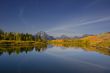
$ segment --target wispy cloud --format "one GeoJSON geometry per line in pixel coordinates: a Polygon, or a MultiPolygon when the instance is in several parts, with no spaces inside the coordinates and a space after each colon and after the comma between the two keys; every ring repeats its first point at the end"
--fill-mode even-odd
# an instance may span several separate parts
{"type": "Polygon", "coordinates": [[[19,13],[19,17],[21,21],[23,24],[27,24],[27,22],[24,18],[23,16],[24,14],[24,7],[22,7],[21,9],[20,7],[19,13]]]}
{"type": "MultiPolygon", "coordinates": [[[[87,17],[87,15],[86,16],[81,16],[83,17],[80,16],[76,18],[79,20],[72,20],[68,22],[69,21],[65,22],[65,20],[63,23],[59,23],[59,25],[52,28],[46,31],[49,33],[60,34],[67,33],[65,34],[69,33],[68,34],[74,33],[73,30],[75,30],[76,27],[77,29],[83,26],[87,27],[86,26],[86,25],[90,25],[90,26],[97,23],[99,25],[98,23],[108,21],[110,20],[110,16],[104,16],[106,15],[105,13],[103,17],[103,13],[101,16],[93,14],[93,17],[92,15],[88,15],[89,16],[91,17],[87,17]]],[[[94,1],[90,1],[92,2],[88,4],[83,7],[82,8],[83,11],[87,11],[87,8],[93,7],[94,6],[101,2],[101,0],[92,0],[94,1]]],[[[80,34],[82,33],[78,33],[76,34],[80,34]]]]}
{"type": "Polygon", "coordinates": [[[93,1],[84,7],[85,8],[89,8],[93,6],[97,5],[97,3],[98,3],[102,0],[90,0],[93,1]]]}
{"type": "MultiPolygon", "coordinates": [[[[82,26],[85,26],[86,27],[86,25],[92,25],[97,23],[108,21],[110,20],[110,16],[109,17],[103,17],[103,18],[94,19],[94,20],[87,20],[83,22],[77,22],[77,23],[74,23],[74,21],[71,22],[71,24],[69,24],[67,23],[67,24],[63,24],[63,25],[61,25],[59,24],[59,26],[56,27],[54,27],[50,29],[47,32],[50,32],[50,33],[52,32],[52,33],[56,33],[57,34],[57,33],[64,33],[68,31],[72,31],[74,28],[82,27],[82,26]]],[[[70,23],[70,22],[69,23],[70,23]]]]}
{"type": "Polygon", "coordinates": [[[19,9],[19,15],[21,18],[24,12],[24,7],[23,7],[19,9]]]}
{"type": "MultiPolygon", "coordinates": [[[[90,25],[96,23],[102,22],[110,20],[110,17],[102,17],[104,18],[100,18],[96,20],[87,21],[77,25],[78,26],[75,26],[76,27],[78,27],[86,25],[90,25]]],[[[74,26],[71,26],[73,27],[74,29],[74,26]]]]}

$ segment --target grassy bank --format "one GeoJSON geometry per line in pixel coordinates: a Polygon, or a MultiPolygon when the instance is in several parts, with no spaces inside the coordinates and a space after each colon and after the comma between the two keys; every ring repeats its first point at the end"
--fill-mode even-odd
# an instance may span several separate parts
{"type": "Polygon", "coordinates": [[[18,45],[22,46],[23,44],[23,46],[28,45],[35,45],[42,44],[46,44],[46,42],[42,42],[30,41],[22,41],[10,40],[0,40],[0,45],[18,45]]]}

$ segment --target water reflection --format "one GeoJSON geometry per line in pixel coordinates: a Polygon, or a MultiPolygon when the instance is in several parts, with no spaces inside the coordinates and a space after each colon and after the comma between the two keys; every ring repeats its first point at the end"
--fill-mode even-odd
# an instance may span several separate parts
{"type": "MultiPolygon", "coordinates": [[[[48,44],[38,44],[34,46],[29,46],[31,45],[27,46],[29,45],[25,46],[11,46],[7,45],[9,46],[4,45],[6,46],[0,45],[0,55],[2,55],[4,53],[8,53],[8,55],[11,55],[13,53],[19,54],[23,52],[27,53],[32,51],[34,48],[36,52],[41,52],[45,51],[48,47],[48,44]]],[[[84,50],[85,51],[95,52],[106,55],[110,56],[110,49],[108,48],[107,48],[102,47],[104,48],[100,47],[96,46],[98,47],[85,45],[83,44],[84,45],[78,44],[73,44],[67,43],[69,44],[65,43],[67,44],[57,44],[55,43],[50,45],[53,45],[51,47],[57,46],[58,47],[63,47],[65,49],[72,48],[70,49],[75,49],[80,48],[84,50]]]]}
{"type": "Polygon", "coordinates": [[[46,50],[47,48],[47,44],[39,44],[35,46],[35,50],[38,52],[41,52],[46,50]]]}
{"type": "Polygon", "coordinates": [[[84,50],[85,51],[95,52],[106,55],[110,56],[110,48],[103,47],[95,46],[91,46],[83,44],[72,44],[68,43],[64,44],[66,43],[60,44],[55,43],[51,45],[59,47],[64,47],[66,49],[71,48],[75,49],[80,48],[84,50]]]}
{"type": "Polygon", "coordinates": [[[34,48],[36,52],[40,52],[44,51],[47,47],[47,44],[38,44],[34,46],[29,46],[31,45],[27,46],[29,45],[25,46],[11,46],[9,45],[5,46],[7,45],[3,46],[5,45],[0,45],[0,55],[2,55],[4,53],[8,53],[8,55],[11,55],[13,53],[19,54],[23,52],[27,53],[32,51],[34,48]]]}

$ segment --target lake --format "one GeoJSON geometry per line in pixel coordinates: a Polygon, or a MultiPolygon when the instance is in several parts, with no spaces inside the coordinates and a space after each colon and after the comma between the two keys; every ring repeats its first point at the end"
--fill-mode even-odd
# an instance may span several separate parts
{"type": "Polygon", "coordinates": [[[59,44],[61,45],[43,45],[34,47],[32,46],[25,47],[17,46],[5,46],[0,47],[0,73],[110,73],[110,49],[105,48],[85,47],[76,47],[66,46],[59,44]]]}

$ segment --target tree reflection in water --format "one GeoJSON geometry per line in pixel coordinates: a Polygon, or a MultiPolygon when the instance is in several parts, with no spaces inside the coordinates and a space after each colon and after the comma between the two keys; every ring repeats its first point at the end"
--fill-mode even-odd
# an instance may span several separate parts
{"type": "Polygon", "coordinates": [[[35,50],[39,52],[41,52],[47,49],[47,44],[38,44],[36,45],[35,46],[35,50]]]}
{"type": "Polygon", "coordinates": [[[25,46],[15,46],[7,45],[3,46],[5,45],[0,45],[0,55],[2,55],[4,53],[8,53],[8,55],[11,55],[13,53],[19,54],[23,52],[27,53],[30,52],[35,48],[36,52],[41,52],[45,50],[47,48],[47,44],[37,44],[34,46],[29,46],[31,45],[27,46],[29,45],[25,46]]]}

